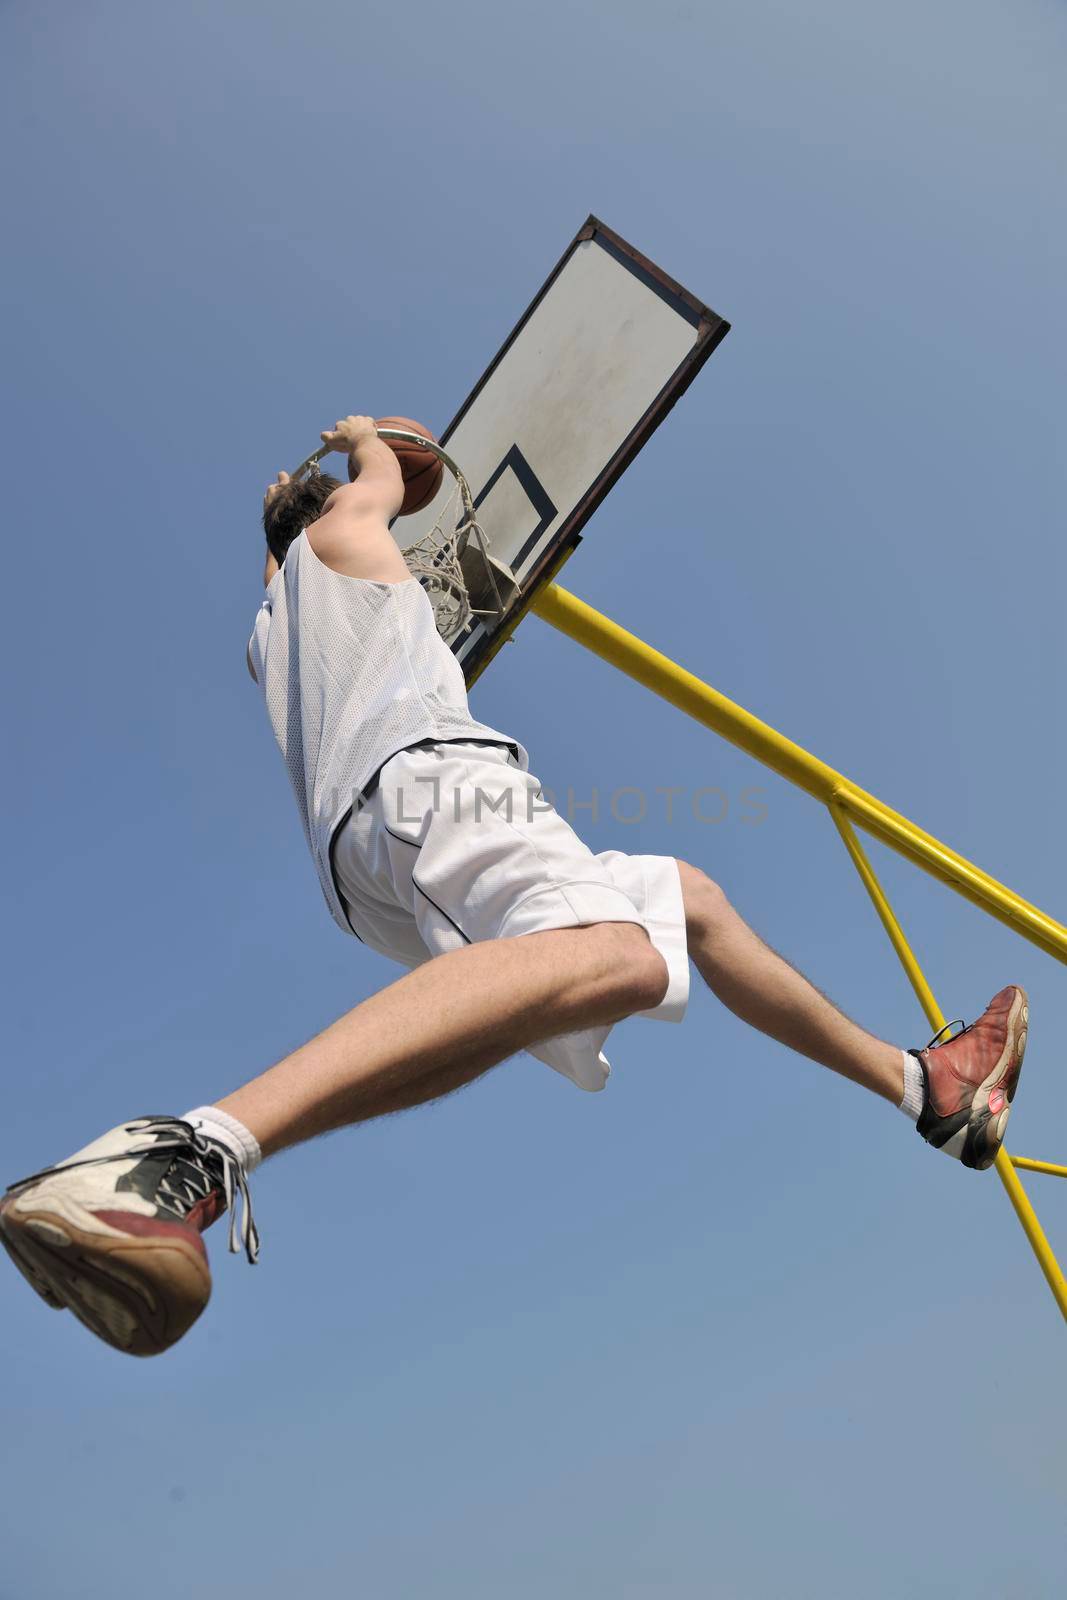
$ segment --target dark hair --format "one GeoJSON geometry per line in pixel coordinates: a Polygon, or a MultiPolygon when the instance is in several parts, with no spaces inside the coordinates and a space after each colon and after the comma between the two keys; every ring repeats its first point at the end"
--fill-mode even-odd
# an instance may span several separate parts
{"type": "Polygon", "coordinates": [[[263,509],[263,526],[268,546],[279,565],[283,564],[290,545],[306,527],[318,520],[325,502],[333,491],[341,486],[340,480],[327,474],[312,472],[306,478],[286,484],[263,509]]]}

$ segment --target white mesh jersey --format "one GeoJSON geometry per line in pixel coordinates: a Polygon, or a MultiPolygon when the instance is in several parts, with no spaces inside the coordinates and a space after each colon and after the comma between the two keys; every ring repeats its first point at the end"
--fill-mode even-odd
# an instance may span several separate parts
{"type": "Polygon", "coordinates": [[[268,714],[288,771],[324,896],[334,919],[347,933],[352,931],[331,870],[331,847],[335,833],[386,761],[397,752],[426,740],[477,740],[511,746],[522,769],[529,767],[526,752],[517,742],[479,723],[469,712],[462,668],[437,632],[431,603],[417,579],[392,583],[359,579],[336,573],[319,560],[303,532],[290,547],[283,565],[268,587],[249,643],[248,658],[254,677],[264,693],[268,714]]]}

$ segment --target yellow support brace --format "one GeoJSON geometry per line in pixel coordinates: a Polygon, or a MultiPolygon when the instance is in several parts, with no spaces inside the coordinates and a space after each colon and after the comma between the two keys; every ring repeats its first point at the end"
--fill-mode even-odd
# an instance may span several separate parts
{"type": "MultiPolygon", "coordinates": [[[[830,812],[890,939],[935,1032],[944,1027],[945,1020],[874,871],[848,819],[838,805],[830,805],[830,812]]],[[[1031,1170],[1042,1170],[1042,1164],[1027,1162],[1022,1158],[1014,1163],[1003,1147],[998,1154],[995,1168],[1063,1316],[1067,1319],[1067,1283],[1030,1202],[1015,1171],[1015,1165],[1024,1164],[1031,1170]]]]}
{"type": "MultiPolygon", "coordinates": [[[[852,821],[1060,961],[1067,964],[1067,929],[970,862],[655,649],[557,585],[551,583],[534,602],[532,610],[550,624],[826,805],[934,1031],[944,1025],[941,1011],[852,827],[852,821]]],[[[1067,1320],[1067,1283],[1015,1168],[1067,1177],[1067,1167],[1008,1155],[1002,1147],[995,1168],[1061,1313],[1067,1320]]]]}
{"type": "Polygon", "coordinates": [[[872,834],[1060,960],[1067,963],[1067,928],[1047,915],[814,756],[573,595],[552,584],[536,600],[531,609],[549,623],[823,803],[837,802],[872,834]]]}
{"type": "Polygon", "coordinates": [[[1021,1157],[1011,1156],[1010,1161],[1015,1168],[1054,1176],[1067,1177],[1067,1166],[1021,1157]]]}
{"type": "Polygon", "coordinates": [[[840,805],[833,803],[828,808],[859,874],[924,1011],[933,1033],[939,1033],[945,1026],[945,1019],[918,963],[906,940],[878,879],[848,819],[840,805]]]}

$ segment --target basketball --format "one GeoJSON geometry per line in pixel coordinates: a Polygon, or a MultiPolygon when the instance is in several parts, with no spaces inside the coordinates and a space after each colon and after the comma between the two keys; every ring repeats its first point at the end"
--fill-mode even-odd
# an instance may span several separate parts
{"type": "MultiPolygon", "coordinates": [[[[405,485],[405,491],[400,515],[409,515],[422,509],[432,501],[440,488],[444,469],[439,459],[429,451],[402,441],[386,440],[398,457],[405,485]]],[[[385,417],[376,420],[376,427],[402,429],[418,433],[436,442],[435,437],[429,430],[411,419],[402,417],[385,417]]]]}

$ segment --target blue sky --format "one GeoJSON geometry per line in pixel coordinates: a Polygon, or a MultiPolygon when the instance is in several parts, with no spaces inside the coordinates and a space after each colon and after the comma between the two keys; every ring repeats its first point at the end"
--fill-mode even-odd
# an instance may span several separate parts
{"type": "MultiPolygon", "coordinates": [[[[1063,490],[1065,12],[1039,1],[872,5],[746,1],[352,8],[332,3],[38,6],[11,0],[0,16],[4,171],[10,239],[4,289],[7,755],[5,936],[7,1097],[0,1156],[10,1179],[64,1154],[120,1119],[219,1097],[387,980],[388,967],[340,936],[325,914],[243,648],[259,599],[261,486],[343,411],[401,412],[442,427],[580,222],[591,209],[734,323],[728,341],[589,526],[566,583],[1039,903],[1063,916],[1063,490]]],[[[586,1098],[532,1060],[513,1062],[445,1105],[323,1141],[263,1168],[254,1187],[264,1258],[252,1272],[213,1241],[216,1299],[195,1332],[164,1361],[126,1362],[4,1278],[1,1600],[104,1600],[123,1582],[268,1600],[304,1593],[444,1600],[655,1600],[1059,1595],[1064,1583],[1063,1329],[996,1182],[936,1158],[889,1109],[758,1038],[698,993],[682,1029],[634,1021],[614,1035],[609,1091],[586,1098]]],[[[703,864],[762,933],[867,1026],[907,1045],[927,1030],[829,822],[819,808],[532,619],[475,690],[476,714],[520,736],[554,789],[718,785],[732,800],[724,822],[579,823],[593,847],[669,852],[703,864]],[[754,785],[767,818],[745,826],[737,797],[754,785]]],[[[875,847],[871,849],[947,1015],[973,1015],[1005,980],[1030,987],[1035,1026],[1011,1143],[1024,1154],[1067,1156],[1065,976],[1055,963],[875,847]]],[[[1067,1253],[1067,1187],[1036,1178],[1029,1185],[1052,1238],[1067,1253]]]]}

